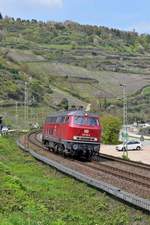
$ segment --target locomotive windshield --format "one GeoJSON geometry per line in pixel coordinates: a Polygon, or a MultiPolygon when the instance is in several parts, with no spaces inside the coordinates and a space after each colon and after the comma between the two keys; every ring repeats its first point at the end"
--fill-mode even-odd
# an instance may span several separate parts
{"type": "Polygon", "coordinates": [[[95,126],[98,126],[99,124],[98,119],[93,117],[87,117],[79,116],[75,116],[74,119],[74,124],[79,125],[95,126]]]}

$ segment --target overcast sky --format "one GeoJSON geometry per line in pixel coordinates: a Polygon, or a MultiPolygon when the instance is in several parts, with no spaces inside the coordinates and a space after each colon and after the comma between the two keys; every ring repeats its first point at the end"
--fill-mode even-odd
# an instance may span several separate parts
{"type": "Polygon", "coordinates": [[[131,30],[135,29],[138,33],[150,33],[150,0],[0,0],[0,10],[3,16],[6,15],[17,18],[18,17],[25,19],[34,19],[48,21],[54,20],[55,21],[59,21],[72,20],[84,24],[100,25],[105,26],[122,29],[123,30],[131,30]]]}

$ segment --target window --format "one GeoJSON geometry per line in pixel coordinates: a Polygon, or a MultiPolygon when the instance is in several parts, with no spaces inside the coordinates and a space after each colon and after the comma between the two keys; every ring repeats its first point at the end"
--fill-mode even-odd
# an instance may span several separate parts
{"type": "Polygon", "coordinates": [[[62,115],[60,122],[60,123],[64,123],[65,119],[64,115],[63,117],[62,115]]]}
{"type": "Polygon", "coordinates": [[[66,116],[64,121],[67,125],[69,122],[69,116],[66,116]]]}
{"type": "Polygon", "coordinates": [[[61,116],[57,117],[56,123],[63,123],[65,118],[64,116],[61,116]]]}
{"type": "Polygon", "coordinates": [[[135,140],[134,144],[140,144],[140,142],[136,141],[135,140]]]}
{"type": "Polygon", "coordinates": [[[57,118],[58,117],[47,117],[46,122],[49,123],[55,123],[57,118]]]}
{"type": "Polygon", "coordinates": [[[97,119],[93,117],[89,117],[87,121],[89,122],[87,123],[91,126],[95,126],[98,125],[98,120],[97,119]]]}
{"type": "Polygon", "coordinates": [[[75,116],[74,119],[74,124],[81,125],[94,126],[98,126],[99,122],[98,124],[98,119],[93,117],[89,117],[75,116]]]}
{"type": "Polygon", "coordinates": [[[52,117],[51,119],[51,123],[56,123],[57,117],[52,117]]]}

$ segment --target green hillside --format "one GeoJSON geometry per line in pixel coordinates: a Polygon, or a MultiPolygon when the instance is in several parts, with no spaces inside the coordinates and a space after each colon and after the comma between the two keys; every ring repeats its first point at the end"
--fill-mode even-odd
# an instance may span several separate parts
{"type": "Polygon", "coordinates": [[[144,88],[150,86],[150,35],[139,35],[135,32],[130,32],[120,31],[116,29],[110,29],[103,27],[84,25],[69,21],[62,23],[49,22],[45,23],[34,20],[31,21],[11,18],[0,19],[0,105],[13,104],[17,101],[21,104],[24,100],[24,84],[28,81],[29,99],[29,105],[39,106],[40,105],[46,105],[57,109],[62,100],[67,98],[70,105],[85,105],[90,102],[92,105],[93,110],[110,111],[112,113],[121,112],[122,103],[115,99],[122,97],[122,90],[119,83],[127,83],[127,92],[129,99],[129,116],[131,119],[135,116],[140,118],[147,118],[149,111],[148,107],[150,95],[147,90],[145,95],[144,88]]]}

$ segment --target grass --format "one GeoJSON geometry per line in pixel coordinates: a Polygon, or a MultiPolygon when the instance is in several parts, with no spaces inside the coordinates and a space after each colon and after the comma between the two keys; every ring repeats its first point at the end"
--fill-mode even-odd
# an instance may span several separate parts
{"type": "Polygon", "coordinates": [[[146,95],[150,95],[150,86],[146,87],[143,89],[143,94],[146,95]]]}
{"type": "Polygon", "coordinates": [[[97,191],[83,183],[81,183],[71,178],[69,178],[53,169],[37,161],[27,154],[18,149],[13,139],[0,137],[0,217],[0,224],[4,225],[79,225],[125,225],[129,224],[136,225],[145,224],[150,224],[150,218],[145,214],[138,210],[132,209],[109,197],[104,193],[97,191]]]}

